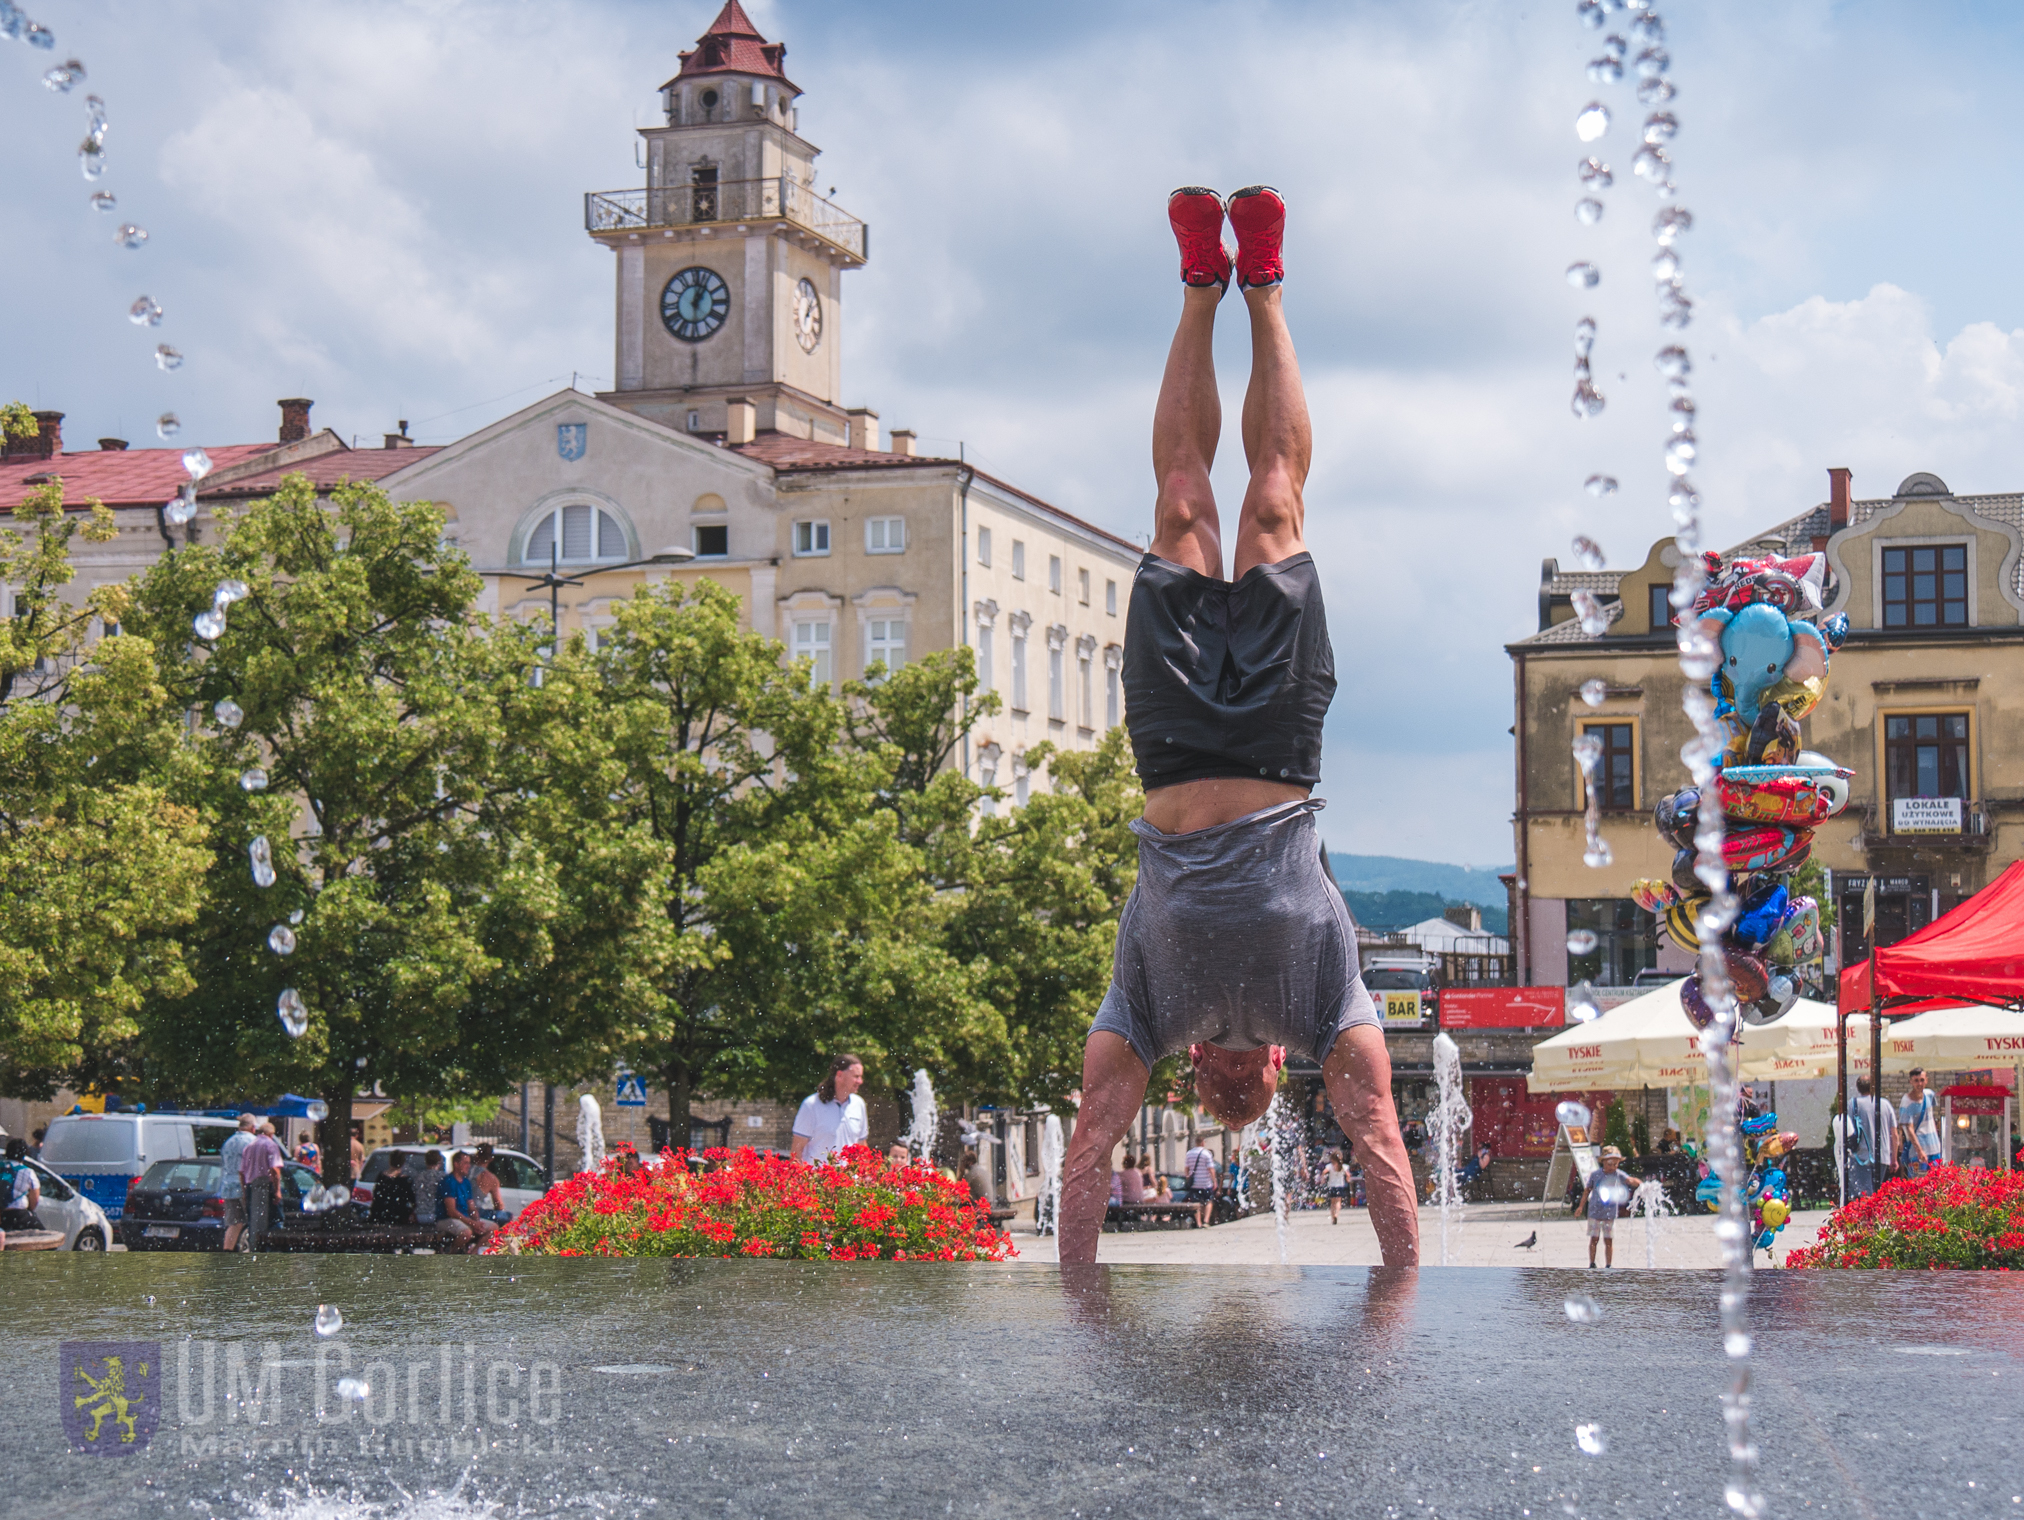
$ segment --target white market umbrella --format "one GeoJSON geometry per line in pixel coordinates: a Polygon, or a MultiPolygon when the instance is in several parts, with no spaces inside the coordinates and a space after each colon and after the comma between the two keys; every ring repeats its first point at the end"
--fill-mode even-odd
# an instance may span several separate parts
{"type": "MultiPolygon", "coordinates": [[[[1535,1092],[1642,1086],[1669,1087],[1698,1085],[1707,1079],[1699,1037],[1681,1006],[1678,980],[1611,1009],[1593,1021],[1572,1026],[1534,1046],[1528,1089],[1535,1092]]],[[[1834,1008],[1801,998],[1783,1018],[1770,1025],[1743,1028],[1741,1075],[1746,1080],[1794,1080],[1832,1072],[1836,1062],[1834,1008]]],[[[1858,1020],[1851,1018],[1851,1046],[1858,1020]]]]}
{"type": "Polygon", "coordinates": [[[1886,1071],[1903,1071],[1918,1067],[1933,1069],[1976,1069],[2024,1064],[2024,1012],[1978,1005],[1929,1011],[1886,1025],[1883,1058],[1886,1071]]]}

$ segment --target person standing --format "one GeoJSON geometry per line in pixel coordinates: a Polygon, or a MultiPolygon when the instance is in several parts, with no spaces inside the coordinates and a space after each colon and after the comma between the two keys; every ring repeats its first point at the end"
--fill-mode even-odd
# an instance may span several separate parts
{"type": "Polygon", "coordinates": [[[46,1135],[46,1128],[37,1128],[32,1132],[31,1143],[28,1148],[27,1155],[32,1158],[39,1160],[41,1157],[43,1142],[46,1135]]]}
{"type": "Polygon", "coordinates": [[[1197,1228],[1207,1227],[1211,1221],[1216,1189],[1216,1168],[1213,1154],[1198,1140],[1183,1157],[1183,1170],[1187,1201],[1197,1204],[1197,1228]]]}
{"type": "Polygon", "coordinates": [[[831,1159],[845,1148],[866,1143],[870,1130],[863,1100],[857,1093],[864,1079],[863,1062],[853,1054],[839,1053],[833,1057],[830,1072],[818,1089],[803,1102],[794,1121],[790,1155],[795,1159],[815,1166],[831,1159]]]}
{"type": "Polygon", "coordinates": [[[246,1227],[245,1192],[240,1172],[240,1162],[246,1149],[255,1138],[258,1121],[251,1113],[241,1113],[238,1122],[238,1129],[221,1145],[220,1156],[221,1167],[220,1194],[226,1224],[221,1248],[228,1252],[235,1249],[240,1235],[246,1227]]]}
{"type": "Polygon", "coordinates": [[[279,1203],[283,1156],[270,1120],[260,1125],[239,1157],[240,1177],[244,1193],[247,1226],[253,1247],[257,1249],[270,1227],[279,1203]]]}
{"type": "Polygon", "coordinates": [[[7,1180],[4,1208],[0,1208],[0,1230],[38,1231],[44,1228],[36,1212],[41,1200],[39,1177],[32,1166],[27,1165],[28,1145],[16,1136],[6,1142],[5,1157],[13,1173],[7,1180]]]}
{"type": "Polygon", "coordinates": [[[1926,1073],[1921,1067],[1909,1072],[1907,1095],[1898,1104],[1898,1133],[1902,1166],[1906,1176],[1914,1178],[1922,1176],[1942,1159],[1937,1120],[1938,1105],[1935,1096],[1927,1085],[1926,1073]]]}
{"type": "Polygon", "coordinates": [[[1339,1224],[1340,1208],[1349,1195],[1349,1175],[1340,1150],[1329,1150],[1324,1171],[1324,1184],[1329,1204],[1331,1225],[1339,1224]]]}
{"type": "Polygon", "coordinates": [[[1613,1225],[1632,1190],[1641,1185],[1641,1178],[1621,1171],[1622,1153],[1616,1146],[1605,1146],[1600,1154],[1601,1166],[1590,1177],[1584,1195],[1584,1208],[1588,1220],[1589,1268],[1595,1268],[1598,1240],[1604,1245],[1605,1267],[1613,1267],[1613,1225]]]}
{"type": "Polygon", "coordinates": [[[1853,1150],[1849,1168],[1848,1195],[1850,1199],[1868,1196],[1876,1191],[1891,1164],[1897,1125],[1895,1112],[1886,1100],[1880,1104],[1873,1092],[1871,1078],[1857,1077],[1858,1095],[1852,1107],[1852,1128],[1853,1150]]]}
{"type": "Polygon", "coordinates": [[[311,1135],[306,1134],[297,1144],[294,1158],[298,1163],[320,1173],[321,1152],[311,1135]]]}
{"type": "Polygon", "coordinates": [[[361,1174],[364,1166],[365,1152],[360,1133],[355,1129],[350,1139],[350,1178],[355,1181],[361,1174]]]}

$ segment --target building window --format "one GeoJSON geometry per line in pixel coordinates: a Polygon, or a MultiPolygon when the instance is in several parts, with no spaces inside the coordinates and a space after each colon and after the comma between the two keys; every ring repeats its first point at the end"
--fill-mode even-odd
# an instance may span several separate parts
{"type": "Polygon", "coordinates": [[[690,410],[687,414],[687,431],[694,433],[701,431],[701,413],[697,410],[690,410]]]}
{"type": "Polygon", "coordinates": [[[530,531],[522,558],[524,564],[585,563],[625,560],[628,556],[627,538],[622,525],[610,512],[584,504],[566,506],[544,515],[530,531]]]}
{"type": "Polygon", "coordinates": [[[694,528],[694,549],[697,558],[724,558],[728,556],[728,524],[696,524],[694,528]]]}
{"type": "Polygon", "coordinates": [[[1885,735],[1887,794],[1890,799],[1922,797],[1967,799],[1969,792],[1969,715],[1964,713],[1885,715],[1885,735]]]}
{"type": "Polygon", "coordinates": [[[904,517],[877,517],[866,520],[866,552],[870,554],[894,554],[903,552],[906,546],[906,523],[904,517]]]}
{"type": "Polygon", "coordinates": [[[1064,652],[1066,638],[1066,628],[1056,624],[1048,629],[1048,717],[1057,722],[1066,720],[1065,699],[1064,652]]]}
{"type": "Polygon", "coordinates": [[[795,556],[827,556],[830,552],[830,523],[826,520],[796,521],[793,525],[793,552],[795,556]]]}
{"type": "Polygon", "coordinates": [[[1677,624],[1677,616],[1670,600],[1672,586],[1668,583],[1654,583],[1649,588],[1649,613],[1651,628],[1655,632],[1677,624]]]}
{"type": "Polygon", "coordinates": [[[1106,581],[1106,611],[1109,616],[1117,616],[1117,583],[1114,579],[1106,581]]]}
{"type": "Polygon", "coordinates": [[[988,526],[979,526],[977,533],[977,553],[979,565],[989,568],[992,563],[992,532],[988,526]]]}
{"type": "Polygon", "coordinates": [[[1086,569],[1078,569],[1078,597],[1080,605],[1089,606],[1091,598],[1091,579],[1090,572],[1086,569]]]}
{"type": "Polygon", "coordinates": [[[1011,709],[1016,713],[1024,713],[1029,710],[1027,703],[1027,625],[1021,620],[1015,620],[1012,627],[1011,662],[1011,709]]]}
{"type": "Polygon", "coordinates": [[[906,663],[906,622],[904,618],[872,618],[867,624],[867,667],[882,661],[887,671],[897,670],[906,663]]]}
{"type": "MultiPolygon", "coordinates": [[[[995,743],[987,743],[978,749],[980,785],[988,789],[996,787],[998,767],[1002,752],[1000,746],[995,743]]],[[[995,816],[996,804],[994,797],[986,796],[980,799],[980,810],[983,816],[995,816]]]]}
{"type": "Polygon", "coordinates": [[[1058,595],[1062,590],[1062,559],[1058,556],[1049,556],[1049,591],[1058,595]]]}
{"type": "Polygon", "coordinates": [[[1104,652],[1106,707],[1106,727],[1115,728],[1121,720],[1121,688],[1120,671],[1122,650],[1115,644],[1106,647],[1104,652]]]}
{"type": "Polygon", "coordinates": [[[1882,550],[1884,627],[1967,627],[1967,549],[1965,545],[1935,545],[1898,548],[1886,547],[1882,550]]]}
{"type": "Polygon", "coordinates": [[[1022,755],[1015,755],[1014,760],[1014,806],[1022,808],[1028,803],[1030,768],[1022,755]]]}
{"type": "Polygon", "coordinates": [[[793,652],[796,659],[808,659],[811,663],[811,688],[826,689],[832,684],[832,623],[827,620],[797,622],[794,626],[793,652]]]}
{"type": "Polygon", "coordinates": [[[1583,730],[1602,741],[1602,753],[1597,768],[1594,783],[1598,791],[1599,805],[1606,809],[1633,809],[1637,806],[1635,767],[1635,725],[1628,723],[1592,723],[1583,725],[1583,730]]]}
{"type": "Polygon", "coordinates": [[[1023,581],[1025,577],[1025,546],[1023,541],[1014,540],[1012,544],[1012,575],[1015,580],[1023,581]]]}
{"type": "Polygon", "coordinates": [[[979,693],[990,693],[994,688],[994,627],[981,623],[976,632],[977,677],[979,693]]]}
{"type": "Polygon", "coordinates": [[[1078,724],[1084,730],[1092,729],[1094,725],[1093,676],[1093,648],[1086,648],[1079,642],[1078,649],[1078,724]]]}
{"type": "Polygon", "coordinates": [[[1630,986],[1639,971],[1657,966],[1658,936],[1656,919],[1629,899],[1568,900],[1566,905],[1569,936],[1583,929],[1596,935],[1596,948],[1583,955],[1568,955],[1567,977],[1569,984],[1584,980],[1600,986],[1630,986]]]}

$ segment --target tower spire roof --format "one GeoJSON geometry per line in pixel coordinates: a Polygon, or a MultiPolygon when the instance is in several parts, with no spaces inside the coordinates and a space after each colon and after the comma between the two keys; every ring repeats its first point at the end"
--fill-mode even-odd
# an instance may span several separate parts
{"type": "Polygon", "coordinates": [[[676,77],[661,87],[665,89],[682,79],[705,75],[734,73],[778,79],[797,95],[802,92],[788,80],[783,67],[786,44],[766,42],[737,0],[726,0],[722,10],[698,41],[697,48],[680,54],[681,66],[676,77]]]}

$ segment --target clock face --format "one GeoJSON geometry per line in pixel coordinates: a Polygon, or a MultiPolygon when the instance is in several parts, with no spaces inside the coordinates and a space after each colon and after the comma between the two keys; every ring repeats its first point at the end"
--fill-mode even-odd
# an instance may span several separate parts
{"type": "Polygon", "coordinates": [[[797,340],[804,351],[812,353],[820,342],[822,331],[822,307],[817,290],[809,279],[803,278],[798,282],[793,314],[797,340]]]}
{"type": "Polygon", "coordinates": [[[701,342],[720,329],[728,316],[730,301],[728,286],[721,276],[707,267],[695,266],[677,272],[665,286],[661,300],[661,315],[665,326],[672,335],[685,342],[701,342]]]}

